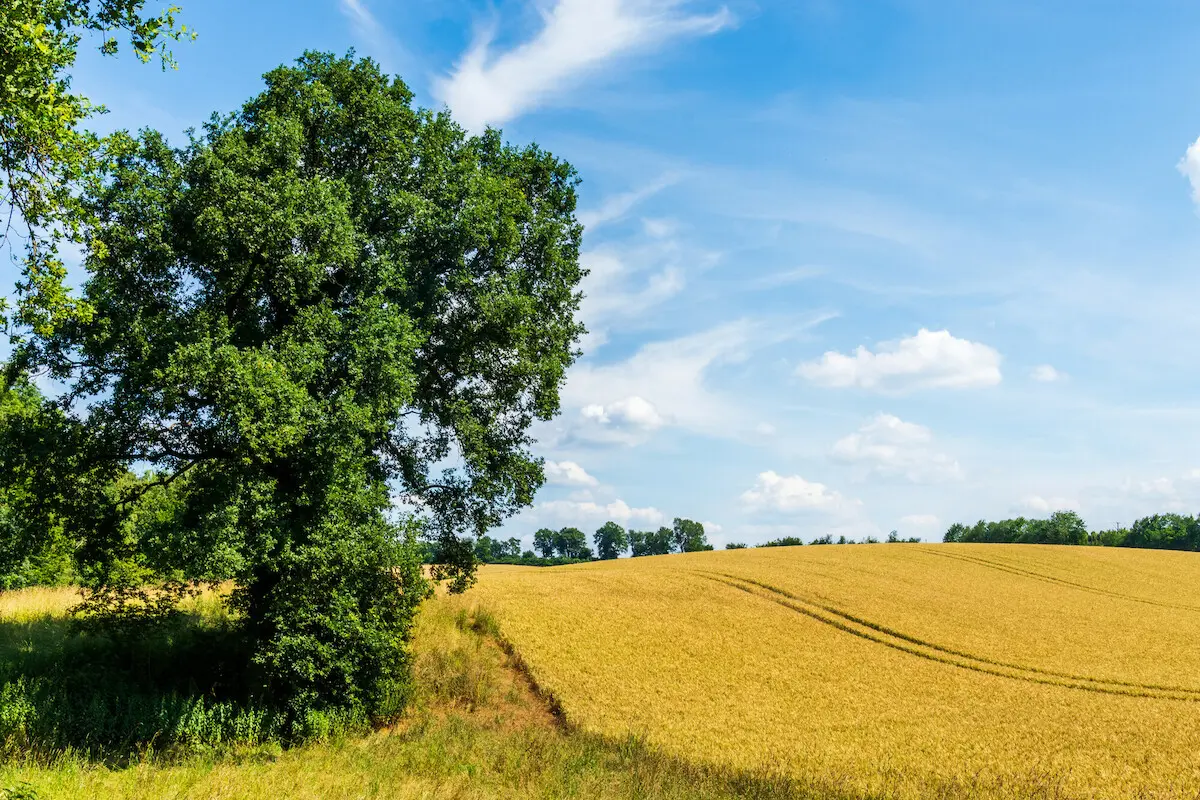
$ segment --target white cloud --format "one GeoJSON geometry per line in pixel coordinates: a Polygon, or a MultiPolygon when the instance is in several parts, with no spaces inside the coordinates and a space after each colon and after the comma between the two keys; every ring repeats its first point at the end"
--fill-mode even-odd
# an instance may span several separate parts
{"type": "Polygon", "coordinates": [[[878,352],[872,352],[860,345],[851,356],[829,350],[819,360],[801,364],[797,370],[799,375],[819,385],[838,388],[857,387],[880,391],[902,391],[920,388],[965,388],[996,385],[1001,381],[999,352],[986,345],[954,337],[947,330],[933,331],[921,328],[916,335],[894,342],[883,342],[878,345],[878,352]]]}
{"type": "Polygon", "coordinates": [[[837,460],[866,467],[870,473],[887,476],[896,475],[916,483],[940,482],[962,478],[962,470],[955,459],[932,448],[933,436],[929,429],[921,425],[904,421],[893,415],[881,413],[862,426],[859,430],[840,439],[832,446],[831,455],[837,460]]]}
{"type": "Polygon", "coordinates": [[[1177,169],[1188,179],[1192,189],[1192,199],[1197,205],[1197,210],[1200,214],[1200,137],[1187,148],[1184,157],[1177,163],[1177,169]]]}
{"type": "Polygon", "coordinates": [[[588,75],[605,70],[615,58],[641,50],[647,50],[677,37],[710,35],[733,23],[733,17],[725,7],[708,14],[685,13],[683,0],[558,0],[542,14],[543,26],[532,38],[505,53],[492,53],[491,31],[479,37],[458,62],[452,74],[435,82],[434,94],[451,108],[457,120],[471,131],[480,132],[486,125],[503,123],[549,101],[588,75]]]}
{"type": "Polygon", "coordinates": [[[653,404],[639,396],[635,395],[607,404],[589,404],[579,411],[584,419],[597,426],[618,434],[635,434],[651,432],[663,426],[667,422],[653,404]]]}
{"type": "Polygon", "coordinates": [[[572,525],[586,529],[593,525],[597,526],[605,521],[612,520],[624,525],[639,524],[654,526],[663,524],[667,519],[666,514],[654,507],[632,507],[622,500],[618,499],[605,504],[592,501],[560,500],[549,501],[537,504],[529,515],[533,524],[572,525]]]}
{"type": "Polygon", "coordinates": [[[764,510],[786,512],[810,510],[827,511],[839,511],[857,503],[847,500],[844,496],[820,483],[811,482],[798,475],[782,476],[773,471],[759,473],[754,486],[741,494],[740,499],[745,507],[753,511],[764,510]]]}
{"type": "Polygon", "coordinates": [[[1018,505],[1022,509],[1039,514],[1047,514],[1062,510],[1079,510],[1080,506],[1077,500],[1064,497],[1044,497],[1036,494],[1024,497],[1018,505]]]}
{"type": "Polygon", "coordinates": [[[926,530],[933,529],[940,527],[941,521],[939,517],[933,514],[912,514],[900,517],[900,524],[926,530]]]}
{"type": "Polygon", "coordinates": [[[559,462],[547,461],[544,465],[544,470],[547,481],[553,484],[573,486],[597,486],[599,481],[578,464],[570,461],[563,461],[559,462]]]}
{"type": "Polygon", "coordinates": [[[1029,376],[1034,380],[1040,382],[1054,382],[1062,379],[1066,376],[1048,363],[1034,367],[1029,376]]]}

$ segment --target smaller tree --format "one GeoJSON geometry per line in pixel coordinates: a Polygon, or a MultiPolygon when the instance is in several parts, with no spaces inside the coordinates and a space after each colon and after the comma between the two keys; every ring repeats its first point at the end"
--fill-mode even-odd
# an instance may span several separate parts
{"type": "Polygon", "coordinates": [[[557,535],[553,530],[546,528],[542,528],[535,533],[533,542],[534,548],[542,558],[550,558],[554,556],[556,548],[556,539],[557,535]]]}
{"type": "Polygon", "coordinates": [[[632,530],[628,532],[632,556],[643,556],[667,554],[672,552],[674,537],[673,529],[661,526],[657,531],[636,531],[632,530]]]}
{"type": "Polygon", "coordinates": [[[598,557],[603,560],[615,559],[629,547],[629,538],[624,528],[620,525],[612,521],[608,521],[597,530],[594,535],[594,541],[598,557]]]}
{"type": "Polygon", "coordinates": [[[591,552],[587,545],[586,536],[580,529],[572,527],[563,527],[554,537],[554,549],[560,557],[571,559],[583,559],[590,558],[591,552]]]}
{"type": "Polygon", "coordinates": [[[1088,542],[1088,533],[1086,524],[1075,511],[1058,511],[1053,513],[1047,522],[1047,540],[1051,543],[1073,545],[1082,545],[1088,542]]]}
{"type": "Polygon", "coordinates": [[[689,552],[704,551],[714,549],[707,542],[703,524],[689,519],[675,518],[673,522],[672,536],[674,546],[681,552],[689,552]]]}
{"type": "Polygon", "coordinates": [[[728,550],[746,549],[747,545],[743,543],[730,542],[725,545],[725,549],[728,550]]]}
{"type": "Polygon", "coordinates": [[[953,523],[947,530],[943,538],[943,542],[950,543],[956,543],[964,541],[969,531],[967,527],[961,523],[953,523]]]}

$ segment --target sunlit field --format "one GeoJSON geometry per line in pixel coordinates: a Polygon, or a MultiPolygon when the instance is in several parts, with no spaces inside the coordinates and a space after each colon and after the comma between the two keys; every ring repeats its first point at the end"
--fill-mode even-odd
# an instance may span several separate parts
{"type": "Polygon", "coordinates": [[[856,790],[906,796],[1195,797],[1200,783],[1200,557],[1190,553],[1017,545],[872,545],[759,549],[653,557],[551,569],[487,567],[467,600],[494,611],[503,634],[525,660],[537,682],[559,700],[571,725],[615,738],[632,732],[684,758],[748,769],[764,769],[856,790]]]}
{"type": "MultiPolygon", "coordinates": [[[[5,738],[16,709],[0,684],[0,742],[7,756],[0,758],[0,800],[141,800],[148,798],[211,800],[468,800],[474,798],[628,800],[726,800],[750,796],[763,800],[848,798],[827,784],[798,782],[776,773],[722,769],[677,759],[637,738],[613,740],[566,728],[532,687],[518,665],[496,644],[494,623],[486,613],[469,614],[459,601],[440,596],[421,608],[413,642],[415,695],[407,714],[394,726],[366,735],[346,735],[289,749],[275,742],[140,753],[114,760],[65,749],[49,754],[24,751],[5,738]]],[[[30,589],[0,593],[0,668],[27,651],[50,647],[68,635],[67,609],[79,601],[79,592],[69,589],[30,589]]],[[[221,612],[211,593],[190,603],[192,613],[202,620],[219,621],[221,612]]]]}

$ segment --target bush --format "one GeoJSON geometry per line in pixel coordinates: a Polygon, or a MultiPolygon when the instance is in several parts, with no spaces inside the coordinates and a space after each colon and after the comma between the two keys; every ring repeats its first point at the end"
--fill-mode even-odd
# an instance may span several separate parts
{"type": "Polygon", "coordinates": [[[806,544],[800,537],[789,536],[767,541],[757,546],[760,547],[773,547],[800,546],[806,544]]]}

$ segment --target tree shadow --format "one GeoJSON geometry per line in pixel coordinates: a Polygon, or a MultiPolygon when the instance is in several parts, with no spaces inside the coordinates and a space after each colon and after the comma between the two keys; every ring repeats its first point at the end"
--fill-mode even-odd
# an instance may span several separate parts
{"type": "Polygon", "coordinates": [[[79,624],[74,618],[48,615],[24,620],[0,619],[0,755],[50,759],[67,752],[106,763],[120,763],[149,754],[191,753],[220,746],[261,744],[276,737],[276,716],[254,701],[246,683],[247,648],[238,626],[227,619],[212,619],[198,613],[180,613],[160,622],[130,630],[105,630],[79,624]]]}

